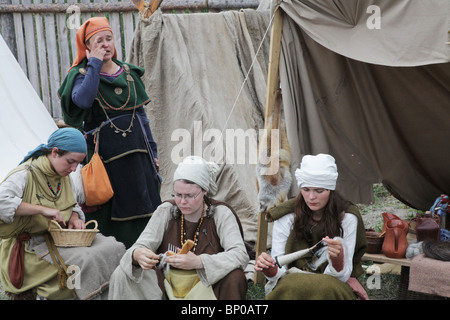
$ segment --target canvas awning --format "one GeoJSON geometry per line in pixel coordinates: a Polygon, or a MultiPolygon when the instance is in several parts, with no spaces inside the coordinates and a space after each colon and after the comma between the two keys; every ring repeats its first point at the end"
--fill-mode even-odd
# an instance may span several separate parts
{"type": "Polygon", "coordinates": [[[279,70],[288,137],[293,154],[293,170],[298,167],[304,154],[329,153],[336,157],[339,173],[338,188],[346,196],[356,202],[369,202],[372,183],[383,182],[398,199],[415,208],[426,210],[441,193],[450,193],[450,167],[448,163],[450,149],[447,145],[450,135],[450,69],[447,40],[448,20],[448,0],[423,1],[411,0],[387,1],[356,0],[352,1],[313,0],[294,1],[284,0],[279,7],[283,10],[282,51],[279,70]],[[370,29],[367,25],[375,11],[368,12],[368,7],[376,4],[381,16],[380,29],[370,29]]]}

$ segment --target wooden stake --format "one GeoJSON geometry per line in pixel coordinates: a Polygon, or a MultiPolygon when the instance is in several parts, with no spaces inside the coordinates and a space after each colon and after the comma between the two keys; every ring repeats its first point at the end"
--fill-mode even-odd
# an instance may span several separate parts
{"type": "Polygon", "coordinates": [[[272,28],[271,30],[270,47],[269,59],[268,74],[268,79],[266,95],[266,101],[265,124],[272,113],[276,97],[276,93],[279,87],[279,63],[281,51],[282,23],[282,13],[278,6],[275,10],[272,28]]]}
{"type": "MultiPolygon", "coordinates": [[[[279,89],[279,64],[281,49],[282,25],[282,13],[278,6],[275,10],[274,15],[273,23],[271,31],[269,60],[266,101],[265,126],[269,123],[268,119],[269,119],[273,111],[278,89],[279,89]]],[[[256,249],[256,258],[263,252],[266,251],[267,245],[267,239],[268,223],[266,220],[266,212],[260,212],[258,219],[258,227],[256,249]]],[[[256,272],[254,281],[257,283],[264,283],[265,279],[264,275],[260,272],[256,272]]],[[[268,133],[269,137],[270,133],[268,133]]]]}
{"type": "Polygon", "coordinates": [[[139,11],[143,18],[149,18],[160,6],[163,0],[151,0],[149,4],[143,0],[131,0],[139,11]]]}

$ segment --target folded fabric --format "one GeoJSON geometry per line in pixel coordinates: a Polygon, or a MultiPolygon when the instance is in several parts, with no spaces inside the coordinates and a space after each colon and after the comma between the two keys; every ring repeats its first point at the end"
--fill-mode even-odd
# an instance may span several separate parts
{"type": "Polygon", "coordinates": [[[413,258],[411,262],[409,280],[409,290],[424,293],[442,296],[446,297],[450,297],[450,278],[448,272],[450,269],[450,262],[428,258],[421,254],[413,258]]]}

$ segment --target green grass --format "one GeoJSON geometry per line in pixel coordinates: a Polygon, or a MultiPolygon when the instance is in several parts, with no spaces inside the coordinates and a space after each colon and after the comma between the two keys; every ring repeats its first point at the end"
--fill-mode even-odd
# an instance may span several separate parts
{"type": "MultiPolygon", "coordinates": [[[[391,273],[381,274],[379,280],[379,287],[372,285],[373,289],[368,289],[366,284],[375,284],[370,276],[365,273],[358,278],[358,279],[363,286],[366,290],[370,300],[397,300],[398,296],[398,292],[400,281],[400,275],[391,273]]],[[[264,300],[265,296],[264,291],[264,285],[250,282],[248,288],[247,296],[247,300],[264,300]]]]}
{"type": "Polygon", "coordinates": [[[252,282],[249,282],[247,294],[247,300],[264,300],[265,296],[264,290],[264,286],[265,285],[252,282]]]}

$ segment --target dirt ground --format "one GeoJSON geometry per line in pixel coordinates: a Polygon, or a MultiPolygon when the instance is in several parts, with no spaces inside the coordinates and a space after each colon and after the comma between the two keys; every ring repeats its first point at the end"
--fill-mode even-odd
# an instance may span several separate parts
{"type": "Polygon", "coordinates": [[[395,214],[401,218],[405,220],[409,217],[416,215],[417,210],[414,209],[407,206],[398,200],[388,193],[378,193],[380,194],[375,193],[375,200],[373,204],[368,205],[358,204],[366,229],[372,228],[378,231],[380,231],[376,229],[382,228],[383,221],[382,212],[389,212],[395,214]]]}

